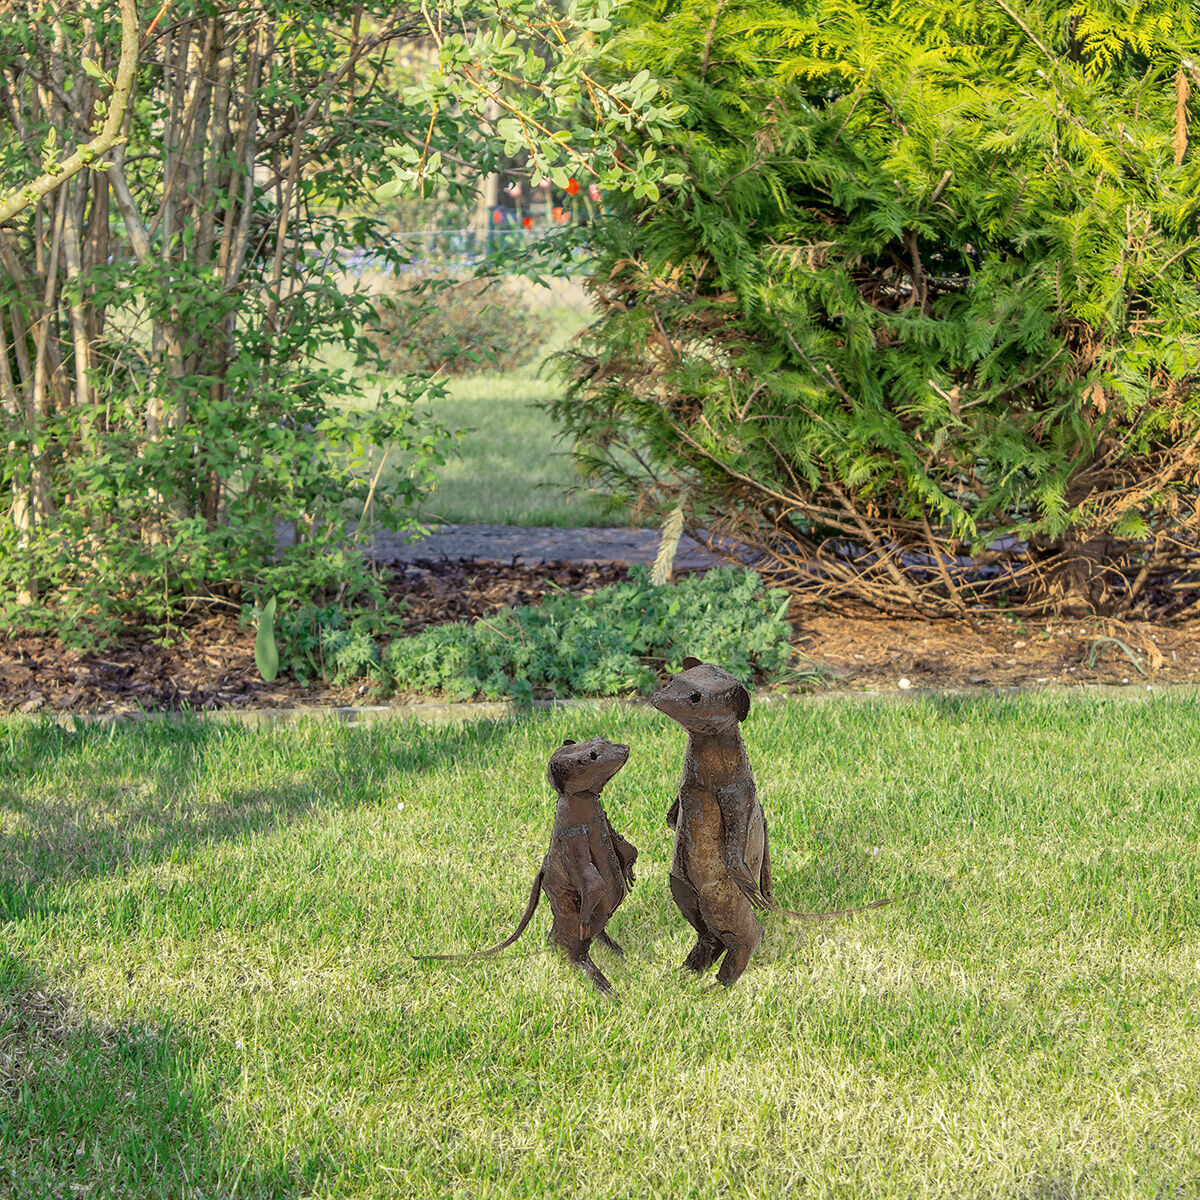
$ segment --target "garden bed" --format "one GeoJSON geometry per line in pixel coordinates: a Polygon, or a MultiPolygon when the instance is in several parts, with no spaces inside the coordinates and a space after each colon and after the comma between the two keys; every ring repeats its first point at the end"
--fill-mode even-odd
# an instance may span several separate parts
{"type": "MultiPolygon", "coordinates": [[[[1039,623],[1000,619],[980,622],[881,619],[866,609],[836,612],[808,606],[792,612],[802,685],[872,690],[901,688],[903,679],[914,689],[1091,683],[1136,685],[1200,681],[1200,621],[1172,627],[1094,619],[1039,623]]],[[[23,636],[0,641],[0,712],[72,711],[115,712],[149,709],[270,707],[359,703],[368,695],[365,685],[303,687],[287,677],[266,685],[254,665],[253,629],[241,623],[236,611],[211,609],[193,614],[164,645],[143,631],[130,630],[103,650],[88,653],[70,649],[51,636],[23,636]]],[[[625,566],[570,564],[511,565],[477,562],[424,561],[395,574],[389,581],[389,594],[403,609],[405,633],[416,633],[432,624],[485,617],[505,606],[537,604],[549,589],[583,595],[624,578],[625,566]]]]}
{"type": "Polygon", "coordinates": [[[791,613],[796,631],[795,648],[826,670],[832,682],[841,688],[881,690],[903,688],[905,679],[912,688],[1000,687],[1084,684],[1126,685],[1200,682],[1200,622],[1194,621],[1173,625],[1095,618],[1031,622],[1019,619],[941,620],[881,618],[866,608],[836,612],[807,607],[791,613]]]}
{"type": "MultiPolygon", "coordinates": [[[[332,687],[317,683],[306,688],[284,676],[267,685],[261,678],[254,663],[254,628],[243,623],[234,609],[211,608],[194,613],[165,644],[143,630],[130,629],[101,651],[85,652],[71,649],[52,636],[20,636],[0,641],[0,712],[71,711],[111,712],[155,709],[293,706],[297,704],[348,704],[365,696],[365,686],[332,687]]],[[[404,619],[403,633],[414,635],[430,625],[485,616],[505,606],[538,604],[549,589],[583,595],[624,578],[625,566],[557,563],[528,566],[422,560],[397,572],[388,579],[388,594],[404,619]]]]}

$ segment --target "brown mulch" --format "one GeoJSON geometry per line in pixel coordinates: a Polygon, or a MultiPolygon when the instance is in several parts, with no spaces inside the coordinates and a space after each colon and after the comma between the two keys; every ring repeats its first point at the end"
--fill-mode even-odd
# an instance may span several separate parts
{"type": "MultiPolygon", "coordinates": [[[[131,630],[97,652],[73,651],[51,636],[21,635],[0,641],[0,713],[50,711],[113,712],[159,709],[261,708],[362,703],[367,686],[336,688],[317,683],[305,688],[286,677],[267,684],[259,676],[253,656],[254,628],[241,623],[237,611],[213,607],[192,614],[173,630],[169,645],[159,645],[145,631],[131,630]]],[[[442,561],[421,561],[395,572],[387,581],[389,598],[403,617],[403,634],[413,634],[433,624],[483,617],[505,606],[537,604],[552,589],[583,595],[626,578],[626,567],[616,564],[549,563],[534,566],[442,561]]]]}
{"type": "MultiPolygon", "coordinates": [[[[1200,621],[1171,627],[1098,618],[1042,622],[987,619],[973,628],[966,622],[882,619],[867,609],[836,612],[809,606],[791,611],[803,673],[801,681],[845,690],[910,688],[914,689],[1093,683],[1137,686],[1200,681],[1200,621]]],[[[0,712],[68,711],[110,713],[158,709],[261,708],[362,703],[368,698],[366,685],[338,689],[319,684],[305,688],[283,677],[268,685],[258,676],[253,653],[254,632],[234,611],[212,608],[194,613],[173,630],[170,644],[158,645],[143,631],[131,630],[101,650],[89,653],[65,648],[55,637],[23,635],[0,641],[0,712]]],[[[550,590],[586,594],[626,577],[624,565],[565,563],[518,565],[446,560],[421,562],[398,571],[388,581],[389,596],[404,618],[404,633],[415,633],[432,624],[485,616],[507,605],[536,604],[550,590]]]]}
{"type": "Polygon", "coordinates": [[[1094,617],[1066,620],[985,619],[972,625],[965,621],[881,618],[867,610],[833,613],[810,607],[792,611],[798,651],[826,673],[833,686],[855,689],[953,688],[1091,684],[1136,685],[1200,682],[1200,621],[1171,626],[1094,617]]]}

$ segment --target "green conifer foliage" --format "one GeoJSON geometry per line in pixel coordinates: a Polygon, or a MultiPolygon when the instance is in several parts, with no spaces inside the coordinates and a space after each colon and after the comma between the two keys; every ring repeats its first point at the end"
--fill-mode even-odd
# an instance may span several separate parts
{"type": "Polygon", "coordinates": [[[1001,605],[1027,610],[1177,611],[1197,595],[1177,587],[1197,551],[1200,339],[1199,141],[1200,18],[1194,5],[953,0],[696,3],[646,3],[623,37],[617,71],[651,70],[687,109],[678,135],[639,147],[684,180],[622,206],[600,230],[594,286],[600,317],[568,359],[571,387],[555,408],[585,468],[623,497],[668,510],[687,494],[691,524],[738,535],[765,550],[774,581],[933,615],[1001,605]]]}

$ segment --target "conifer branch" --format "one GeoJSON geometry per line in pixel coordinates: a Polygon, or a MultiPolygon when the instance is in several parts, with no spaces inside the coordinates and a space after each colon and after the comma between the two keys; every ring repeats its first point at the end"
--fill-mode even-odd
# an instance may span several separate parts
{"type": "Polygon", "coordinates": [[[1185,73],[1181,68],[1175,74],[1175,85],[1176,105],[1174,113],[1174,130],[1173,145],[1175,166],[1181,164],[1188,145],[1186,103],[1190,95],[1190,90],[1185,73]]]}

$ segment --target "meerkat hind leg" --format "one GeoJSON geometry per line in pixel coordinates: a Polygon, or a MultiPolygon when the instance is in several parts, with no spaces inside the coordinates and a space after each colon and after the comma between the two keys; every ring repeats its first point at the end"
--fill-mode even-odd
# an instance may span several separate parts
{"type": "Polygon", "coordinates": [[[735,919],[721,923],[734,928],[722,928],[720,936],[728,951],[717,974],[717,982],[729,987],[740,977],[763,936],[763,927],[755,916],[751,906],[744,896],[738,894],[731,915],[735,919]]]}
{"type": "Polygon", "coordinates": [[[726,947],[720,937],[709,929],[701,913],[698,894],[689,882],[675,875],[670,875],[670,884],[672,895],[681,912],[697,932],[697,942],[682,964],[685,969],[699,974],[710,968],[725,951],[726,947]]]}
{"type": "Polygon", "coordinates": [[[600,931],[598,938],[603,944],[619,957],[624,958],[624,949],[605,931],[600,931]]]}

